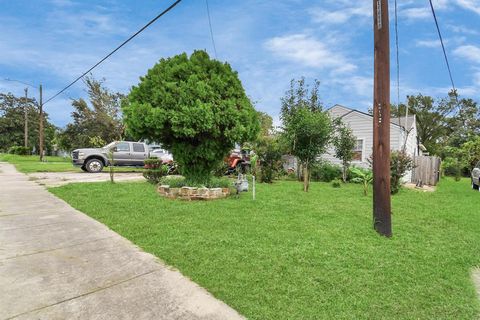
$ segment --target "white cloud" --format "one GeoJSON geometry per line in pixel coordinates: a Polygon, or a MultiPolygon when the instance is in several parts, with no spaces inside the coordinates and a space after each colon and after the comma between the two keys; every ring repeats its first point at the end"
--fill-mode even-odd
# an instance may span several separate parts
{"type": "Polygon", "coordinates": [[[329,45],[313,37],[303,34],[296,34],[292,35],[275,37],[268,40],[265,44],[266,48],[278,56],[305,65],[303,66],[312,67],[320,69],[330,69],[335,72],[350,72],[356,70],[357,66],[347,61],[347,60],[342,54],[331,49],[329,45]]]}
{"type": "Polygon", "coordinates": [[[432,14],[431,13],[430,9],[426,7],[418,7],[414,8],[410,8],[400,11],[400,14],[404,16],[409,19],[423,19],[428,17],[432,14]]]}
{"type": "Polygon", "coordinates": [[[461,25],[457,25],[447,24],[446,27],[450,30],[456,33],[460,33],[464,35],[480,35],[480,32],[474,29],[469,28],[461,25]]]}
{"type": "Polygon", "coordinates": [[[312,17],[314,22],[318,23],[327,24],[338,24],[345,23],[355,17],[368,18],[372,16],[372,12],[371,5],[370,1],[355,1],[353,6],[342,6],[342,8],[337,10],[328,10],[321,8],[314,8],[309,11],[312,17]]]}
{"type": "Polygon", "coordinates": [[[456,3],[460,6],[465,9],[470,10],[480,15],[480,0],[456,0],[456,3]]]}
{"type": "MultiPolygon", "coordinates": [[[[437,48],[441,46],[441,44],[439,40],[437,39],[433,39],[435,40],[417,40],[416,39],[415,44],[417,47],[436,48],[437,48]]],[[[444,44],[445,43],[448,41],[444,40],[444,44]]]]}
{"type": "Polygon", "coordinates": [[[472,62],[479,64],[480,62],[480,47],[479,47],[472,45],[466,45],[458,47],[454,50],[454,54],[459,57],[462,58],[469,60],[472,62]]]}

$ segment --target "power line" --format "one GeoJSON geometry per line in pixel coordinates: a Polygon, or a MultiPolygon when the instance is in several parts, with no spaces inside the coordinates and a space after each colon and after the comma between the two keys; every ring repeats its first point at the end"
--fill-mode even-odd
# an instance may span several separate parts
{"type": "Polygon", "coordinates": [[[217,53],[213,32],[211,20],[209,5],[208,0],[205,0],[209,24],[210,33],[213,47],[216,60],[217,58],[218,60],[217,53]]]}
{"type": "Polygon", "coordinates": [[[429,0],[430,5],[431,9],[434,19],[439,37],[441,44],[444,56],[448,71],[450,79],[457,103],[458,105],[458,98],[456,92],[455,84],[454,83],[450,66],[446,51],[443,40],[441,32],[439,26],[432,0],[429,0]]]}
{"type": "Polygon", "coordinates": [[[51,97],[44,102],[44,105],[55,98],[69,88],[78,81],[107,59],[117,51],[125,45],[135,37],[142,32],[157,20],[174,8],[174,7],[183,0],[177,0],[171,5],[166,9],[154,18],[148,22],[148,23],[122,43],[117,47],[98,62],[69,84],[61,90],[51,97]]]}

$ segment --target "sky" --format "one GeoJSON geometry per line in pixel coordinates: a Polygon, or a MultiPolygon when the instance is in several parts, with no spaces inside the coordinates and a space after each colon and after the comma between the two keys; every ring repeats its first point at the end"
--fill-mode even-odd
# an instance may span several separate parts
{"type": "MultiPolygon", "coordinates": [[[[325,107],[339,104],[366,111],[373,102],[373,35],[372,0],[326,0],[322,1],[304,0],[209,0],[212,28],[217,51],[217,59],[228,62],[237,71],[246,91],[258,110],[268,112],[278,124],[281,97],[289,87],[291,79],[304,76],[310,84],[315,78],[321,82],[320,91],[321,99],[325,107]]],[[[110,0],[0,0],[0,91],[23,95],[25,85],[4,79],[14,79],[37,86],[42,83],[45,101],[82,73],[171,4],[173,0],[140,0],[132,1],[110,0]]],[[[126,94],[153,65],[161,59],[184,52],[191,53],[197,49],[205,49],[215,58],[209,27],[205,0],[183,0],[180,4],[93,71],[93,76],[105,80],[105,87],[126,94]]],[[[428,0],[398,0],[399,57],[400,61],[400,101],[404,101],[407,95],[420,93],[440,98],[446,96],[451,87],[450,81],[428,0]]],[[[460,95],[478,100],[480,95],[480,0],[434,0],[434,4],[450,62],[454,80],[460,95]]],[[[81,81],[44,106],[53,124],[62,127],[71,121],[71,100],[86,97],[85,86],[81,81]]],[[[390,1],[391,47],[392,103],[397,103],[394,24],[393,1],[390,1]]],[[[38,90],[30,87],[29,92],[38,98],[38,90]]]]}

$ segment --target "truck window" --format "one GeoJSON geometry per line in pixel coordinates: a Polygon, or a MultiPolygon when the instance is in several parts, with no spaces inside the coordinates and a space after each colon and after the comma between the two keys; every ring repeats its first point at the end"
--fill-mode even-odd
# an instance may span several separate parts
{"type": "Polygon", "coordinates": [[[140,152],[144,153],[145,151],[144,145],[140,143],[133,143],[133,152],[140,152]]]}
{"type": "Polygon", "coordinates": [[[129,143],[123,142],[116,144],[117,152],[129,152],[130,150],[130,148],[129,143]]]}

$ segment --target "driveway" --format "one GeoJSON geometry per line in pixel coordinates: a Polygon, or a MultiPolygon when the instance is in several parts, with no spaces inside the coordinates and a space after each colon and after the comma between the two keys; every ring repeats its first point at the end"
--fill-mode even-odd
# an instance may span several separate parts
{"type": "Polygon", "coordinates": [[[238,313],[175,270],[166,266],[154,256],[146,253],[102,224],[78,211],[54,196],[23,174],[18,173],[12,165],[0,162],[0,319],[216,319],[243,319],[238,313]]]}
{"type": "MultiPolygon", "coordinates": [[[[110,180],[110,176],[108,172],[95,173],[79,172],[46,172],[44,173],[32,173],[28,174],[30,180],[47,187],[54,187],[76,182],[101,182],[110,180]]],[[[141,173],[137,172],[121,172],[119,173],[115,173],[114,177],[116,182],[125,181],[143,181],[145,180],[141,173]]]]}

